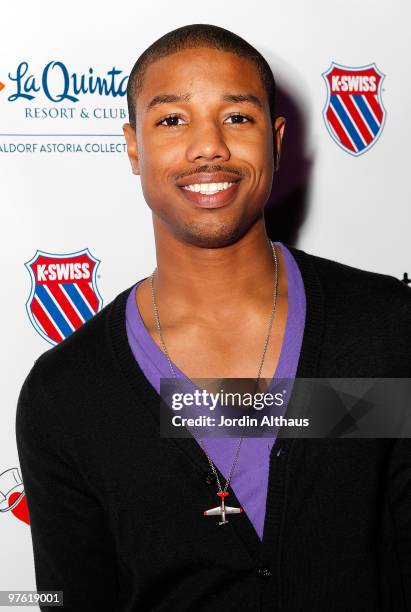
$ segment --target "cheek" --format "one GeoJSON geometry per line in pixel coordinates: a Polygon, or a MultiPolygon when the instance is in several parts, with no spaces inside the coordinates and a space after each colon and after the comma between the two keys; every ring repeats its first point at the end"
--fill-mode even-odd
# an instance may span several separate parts
{"type": "Polygon", "coordinates": [[[161,188],[171,181],[170,175],[171,169],[181,168],[181,162],[184,157],[184,151],[176,139],[173,143],[172,138],[165,142],[164,139],[146,137],[143,142],[142,151],[140,158],[140,165],[142,178],[152,181],[156,183],[152,188],[161,188]]]}
{"type": "Polygon", "coordinates": [[[257,174],[261,174],[262,169],[270,166],[274,162],[273,141],[270,130],[262,129],[260,131],[254,132],[248,136],[244,135],[241,139],[233,140],[230,148],[233,158],[243,160],[251,164],[255,169],[257,174]]]}
{"type": "Polygon", "coordinates": [[[255,150],[255,159],[259,161],[259,162],[263,161],[263,165],[269,165],[273,163],[274,159],[274,144],[272,134],[270,131],[264,131],[261,136],[258,140],[258,145],[255,150]]]}
{"type": "Polygon", "coordinates": [[[140,157],[140,180],[145,200],[152,209],[159,212],[164,209],[169,207],[170,192],[173,188],[173,169],[181,170],[181,157],[177,156],[172,148],[164,146],[158,146],[158,143],[144,143],[142,149],[144,152],[140,157]]]}
{"type": "Polygon", "coordinates": [[[261,144],[259,156],[259,163],[262,170],[262,175],[264,178],[263,182],[267,184],[266,187],[270,192],[272,183],[274,171],[274,144],[273,139],[270,135],[270,133],[268,133],[261,144]]]}

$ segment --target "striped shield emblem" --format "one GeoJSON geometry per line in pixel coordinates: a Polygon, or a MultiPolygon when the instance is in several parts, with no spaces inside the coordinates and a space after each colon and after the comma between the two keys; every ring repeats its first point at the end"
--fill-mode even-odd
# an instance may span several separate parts
{"type": "Polygon", "coordinates": [[[62,341],[100,310],[103,303],[96,284],[96,273],[100,261],[93,257],[87,248],[79,252],[66,254],[52,254],[38,250],[32,259],[24,264],[30,273],[32,284],[31,291],[26,307],[29,318],[38,333],[46,340],[52,344],[56,344],[62,341]]]}
{"type": "Polygon", "coordinates": [[[358,156],[369,150],[375,143],[381,134],[384,126],[386,114],[381,98],[382,83],[385,75],[378,70],[375,64],[354,68],[332,63],[329,69],[322,75],[326,83],[327,89],[327,100],[323,113],[326,126],[331,136],[340,147],[352,155],[358,156]]]}

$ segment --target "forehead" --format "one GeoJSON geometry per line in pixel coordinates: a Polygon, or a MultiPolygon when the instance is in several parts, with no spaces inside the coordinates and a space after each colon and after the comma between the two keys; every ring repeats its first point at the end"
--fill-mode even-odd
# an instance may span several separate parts
{"type": "Polygon", "coordinates": [[[137,102],[137,113],[154,96],[164,94],[172,94],[189,91],[193,93],[192,101],[195,101],[195,94],[206,95],[210,98],[214,95],[219,97],[224,93],[234,94],[248,92],[259,96],[264,100],[266,96],[264,87],[257,67],[253,61],[230,52],[204,47],[182,50],[157,60],[148,66],[145,72],[141,90],[137,102]]]}

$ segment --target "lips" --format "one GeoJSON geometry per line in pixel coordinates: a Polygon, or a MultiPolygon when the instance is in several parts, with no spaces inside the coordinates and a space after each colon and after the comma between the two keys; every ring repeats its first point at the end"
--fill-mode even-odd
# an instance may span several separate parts
{"type": "Polygon", "coordinates": [[[232,173],[219,171],[211,173],[195,173],[177,181],[177,185],[186,199],[197,206],[204,208],[216,208],[224,206],[233,200],[238,190],[241,179],[238,175],[232,173]],[[187,186],[191,186],[190,190],[187,186]]]}
{"type": "Polygon", "coordinates": [[[237,182],[241,180],[241,177],[237,174],[229,172],[223,171],[216,172],[208,172],[194,173],[191,175],[178,180],[176,184],[180,187],[198,183],[216,183],[233,182],[237,182]]]}

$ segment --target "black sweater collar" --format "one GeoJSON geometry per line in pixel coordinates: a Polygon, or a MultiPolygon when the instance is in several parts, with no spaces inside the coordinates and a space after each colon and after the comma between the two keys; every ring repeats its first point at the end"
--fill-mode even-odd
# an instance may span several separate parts
{"type": "MultiPolygon", "coordinates": [[[[296,377],[315,377],[317,374],[325,321],[324,295],[314,263],[314,257],[299,249],[286,245],[294,257],[301,272],[305,290],[307,304],[306,319],[303,339],[296,377]]],[[[125,321],[125,315],[127,299],[132,287],[130,287],[117,296],[108,307],[110,311],[108,319],[110,339],[121,368],[128,378],[135,390],[152,400],[153,396],[153,389],[151,385],[146,379],[135,360],[128,342],[125,321]]]]}

